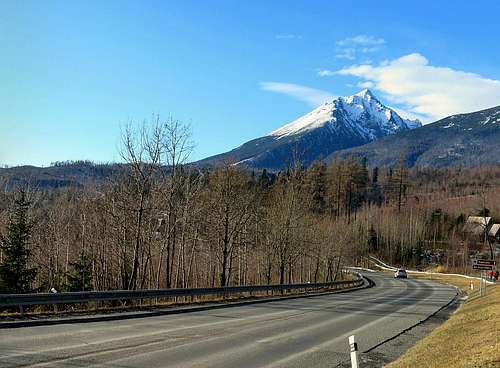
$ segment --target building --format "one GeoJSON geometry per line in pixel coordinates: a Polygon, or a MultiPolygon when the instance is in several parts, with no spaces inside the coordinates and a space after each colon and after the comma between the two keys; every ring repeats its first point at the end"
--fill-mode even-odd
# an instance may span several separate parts
{"type": "Polygon", "coordinates": [[[489,233],[491,226],[491,217],[473,216],[469,216],[464,226],[463,231],[468,234],[474,236],[480,237],[484,237],[484,235],[489,233]]]}
{"type": "Polygon", "coordinates": [[[489,236],[491,241],[495,243],[500,243],[500,224],[492,224],[489,230],[488,234],[489,236]]]}

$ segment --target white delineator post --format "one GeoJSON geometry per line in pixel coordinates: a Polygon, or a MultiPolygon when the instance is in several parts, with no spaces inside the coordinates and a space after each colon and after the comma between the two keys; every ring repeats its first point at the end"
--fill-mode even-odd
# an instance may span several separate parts
{"type": "Polygon", "coordinates": [[[359,368],[358,361],[358,348],[356,340],[354,335],[353,335],[349,337],[350,354],[351,362],[351,367],[354,368],[359,368]]]}
{"type": "Polygon", "coordinates": [[[483,284],[482,287],[482,296],[485,296],[486,294],[486,272],[482,272],[482,280],[481,280],[483,284]]]}

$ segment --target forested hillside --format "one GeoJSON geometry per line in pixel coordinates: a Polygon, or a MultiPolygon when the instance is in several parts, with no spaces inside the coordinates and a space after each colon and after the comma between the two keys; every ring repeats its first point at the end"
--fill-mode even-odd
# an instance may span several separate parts
{"type": "Polygon", "coordinates": [[[366,158],[369,166],[390,167],[396,164],[398,159],[398,154],[404,154],[407,164],[411,166],[442,167],[467,166],[469,167],[500,164],[500,147],[498,143],[500,139],[500,106],[470,113],[453,115],[410,131],[402,132],[394,136],[384,137],[379,140],[365,145],[340,152],[343,157],[354,156],[366,158]]]}
{"type": "MultiPolygon", "coordinates": [[[[94,290],[214,286],[335,280],[342,266],[358,263],[367,253],[377,254],[391,262],[421,267],[439,261],[451,269],[468,271],[469,257],[465,248],[471,243],[461,229],[467,215],[487,212],[497,220],[500,215],[500,167],[432,169],[408,169],[402,161],[390,169],[368,169],[362,160],[336,158],[329,167],[319,162],[304,170],[299,160],[287,170],[272,174],[265,171],[253,172],[229,165],[203,171],[185,165],[191,146],[188,133],[182,124],[170,121],[147,128],[126,130],[122,154],[126,164],[103,181],[90,181],[83,185],[54,188],[12,187],[5,177],[0,185],[0,231],[2,242],[1,261],[5,264],[14,244],[21,242],[28,250],[24,270],[36,269],[36,276],[30,281],[29,290],[94,290]],[[17,214],[24,213],[28,226],[21,226],[17,214]]],[[[18,291],[4,279],[0,286],[6,291],[18,291]]]]}
{"type": "Polygon", "coordinates": [[[100,164],[87,161],[67,161],[63,162],[54,162],[48,167],[25,166],[9,167],[0,168],[0,180],[3,181],[8,188],[13,188],[21,186],[42,189],[58,188],[70,186],[79,187],[100,183],[115,175],[121,171],[123,165],[115,164],[100,164]]]}

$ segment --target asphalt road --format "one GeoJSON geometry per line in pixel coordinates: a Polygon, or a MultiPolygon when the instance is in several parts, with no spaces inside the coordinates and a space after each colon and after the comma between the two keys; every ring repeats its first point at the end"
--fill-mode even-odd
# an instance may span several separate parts
{"type": "Polygon", "coordinates": [[[397,280],[380,274],[368,274],[376,283],[375,287],[351,292],[285,300],[179,314],[114,321],[0,329],[0,367],[17,367],[21,366],[40,367],[86,367],[90,366],[123,367],[333,367],[349,359],[348,350],[348,335],[356,334],[360,350],[364,351],[397,334],[433,313],[455,297],[456,292],[454,288],[427,281],[407,280],[397,280]]]}

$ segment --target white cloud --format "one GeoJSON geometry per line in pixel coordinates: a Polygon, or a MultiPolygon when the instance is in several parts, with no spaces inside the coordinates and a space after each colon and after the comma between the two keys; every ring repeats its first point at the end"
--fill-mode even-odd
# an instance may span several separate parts
{"type": "Polygon", "coordinates": [[[365,53],[372,53],[377,51],[381,49],[381,47],[379,46],[375,46],[371,47],[364,47],[359,49],[360,52],[365,53]]]}
{"type": "Polygon", "coordinates": [[[363,81],[365,82],[361,82],[357,83],[357,86],[362,89],[371,89],[375,87],[374,83],[370,81],[363,81]]]}
{"type": "Polygon", "coordinates": [[[356,49],[354,48],[337,48],[336,51],[335,57],[339,59],[341,59],[354,60],[356,57],[356,49]]]}
{"type": "Polygon", "coordinates": [[[292,97],[298,100],[305,102],[311,106],[316,107],[321,104],[336,97],[329,92],[304,86],[296,84],[289,83],[273,82],[261,82],[259,85],[263,90],[278,93],[284,94],[292,97]]]}
{"type": "Polygon", "coordinates": [[[278,39],[287,40],[298,39],[302,39],[302,36],[294,34],[278,34],[274,36],[276,37],[274,38],[278,39]]]}
{"type": "Polygon", "coordinates": [[[430,65],[428,60],[420,54],[414,53],[393,60],[383,62],[377,66],[365,64],[355,65],[339,70],[336,74],[352,76],[362,79],[362,83],[371,83],[371,87],[384,93],[386,98],[395,103],[401,104],[408,107],[406,110],[413,115],[422,116],[428,121],[459,113],[475,111],[499,105],[500,101],[500,81],[486,78],[476,74],[444,67],[430,65]]]}
{"type": "Polygon", "coordinates": [[[329,76],[334,76],[335,74],[335,72],[330,70],[325,69],[322,69],[318,70],[317,74],[322,77],[329,76]]]}
{"type": "Polygon", "coordinates": [[[386,44],[386,41],[382,38],[378,38],[373,36],[365,35],[358,35],[353,37],[347,38],[343,40],[338,41],[335,43],[339,46],[343,46],[352,44],[364,46],[377,45],[381,45],[386,44]]]}
{"type": "Polygon", "coordinates": [[[386,45],[386,41],[382,38],[366,35],[358,35],[356,36],[347,38],[340,40],[336,42],[336,53],[335,57],[339,59],[354,60],[359,53],[366,54],[375,52],[379,50],[386,45]]]}

